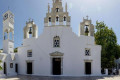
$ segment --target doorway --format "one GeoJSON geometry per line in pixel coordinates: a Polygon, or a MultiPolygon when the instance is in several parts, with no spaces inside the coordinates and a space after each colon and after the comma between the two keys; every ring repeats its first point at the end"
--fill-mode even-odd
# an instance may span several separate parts
{"type": "Polygon", "coordinates": [[[18,73],[18,64],[15,64],[15,72],[18,73]]]}
{"type": "Polygon", "coordinates": [[[53,75],[61,75],[61,58],[53,58],[52,61],[52,71],[53,69],[52,73],[53,71],[53,75]]]}
{"type": "Polygon", "coordinates": [[[85,74],[90,75],[91,73],[91,62],[85,62],[85,74]]]}
{"type": "Polygon", "coordinates": [[[32,62],[27,62],[27,74],[32,74],[32,62]]]}
{"type": "Polygon", "coordinates": [[[6,67],[6,63],[4,61],[4,74],[8,73],[7,72],[6,67]]]}

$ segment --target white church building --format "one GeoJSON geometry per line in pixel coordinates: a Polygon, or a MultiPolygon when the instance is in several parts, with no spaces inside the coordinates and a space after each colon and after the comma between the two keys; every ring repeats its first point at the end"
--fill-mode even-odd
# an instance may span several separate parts
{"type": "Polygon", "coordinates": [[[95,44],[94,31],[94,25],[90,22],[93,22],[87,18],[82,20],[84,21],[80,23],[79,31],[79,35],[77,35],[72,31],[71,22],[71,18],[67,10],[67,3],[65,6],[65,10],[63,10],[62,4],[62,0],[53,0],[53,5],[52,9],[48,4],[48,11],[45,18],[44,19],[44,28],[43,33],[38,36],[38,28],[36,24],[35,24],[33,20],[29,20],[28,23],[27,21],[23,30],[24,33],[24,37],[22,45],[18,48],[18,52],[14,54],[14,16],[10,10],[3,14],[3,53],[0,53],[0,59],[2,60],[2,64],[3,70],[1,73],[1,75],[9,76],[18,75],[18,74],[23,75],[28,75],[49,76],[88,76],[86,75],[93,76],[97,76],[101,75],[101,46],[95,44]]]}

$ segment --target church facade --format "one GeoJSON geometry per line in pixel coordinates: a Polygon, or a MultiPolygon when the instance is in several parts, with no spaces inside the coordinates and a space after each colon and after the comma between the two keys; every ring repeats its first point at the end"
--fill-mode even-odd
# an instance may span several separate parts
{"type": "Polygon", "coordinates": [[[79,34],[80,35],[77,35],[73,32],[70,23],[71,25],[71,18],[67,10],[67,3],[65,6],[65,10],[63,10],[62,4],[62,0],[53,0],[53,6],[50,10],[50,6],[48,4],[48,11],[45,18],[44,19],[44,28],[43,33],[38,36],[38,28],[34,21],[33,20],[29,20],[26,24],[23,30],[24,34],[23,44],[19,47],[18,48],[18,52],[14,54],[14,16],[11,11],[7,11],[7,12],[3,14],[3,42],[3,53],[0,54],[1,55],[3,70],[3,74],[7,76],[18,75],[16,74],[27,75],[50,76],[85,76],[89,75],[93,76],[97,76],[101,75],[101,46],[95,44],[94,31],[94,26],[88,18],[82,20],[84,21],[80,23],[79,34]],[[10,35],[12,36],[10,40],[10,35]]]}

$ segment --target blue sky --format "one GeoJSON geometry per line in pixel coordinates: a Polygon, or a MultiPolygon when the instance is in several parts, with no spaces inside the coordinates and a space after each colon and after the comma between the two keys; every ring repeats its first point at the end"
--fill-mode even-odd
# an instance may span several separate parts
{"type": "MultiPolygon", "coordinates": [[[[111,28],[112,27],[117,36],[118,40],[118,44],[120,44],[120,0],[62,0],[63,4],[63,8],[64,7],[66,2],[67,2],[68,6],[69,15],[71,16],[71,26],[74,32],[78,35],[78,31],[80,22],[82,22],[83,18],[84,16],[85,18],[87,14],[92,20],[92,22],[95,26],[96,21],[104,21],[109,28],[111,28]]],[[[8,9],[8,5],[9,7],[9,8],[13,13],[15,16],[15,24],[14,29],[15,27],[15,33],[14,37],[15,41],[15,47],[17,47],[21,45],[22,44],[23,36],[23,29],[26,24],[26,20],[27,22],[29,18],[32,18],[37,26],[38,26],[39,30],[39,36],[42,32],[44,27],[44,18],[46,15],[48,3],[50,3],[50,4],[52,8],[52,0],[0,0],[0,50],[2,47],[2,31],[3,27],[2,20],[2,14],[6,12],[8,9]]]]}

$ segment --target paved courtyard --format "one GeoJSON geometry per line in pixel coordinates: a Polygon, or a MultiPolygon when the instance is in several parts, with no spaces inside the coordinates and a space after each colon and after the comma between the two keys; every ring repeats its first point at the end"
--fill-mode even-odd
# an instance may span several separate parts
{"type": "Polygon", "coordinates": [[[4,78],[0,79],[1,80],[120,80],[120,76],[114,76],[100,77],[47,77],[33,76],[24,76],[18,75],[20,76],[12,77],[4,78]]]}

